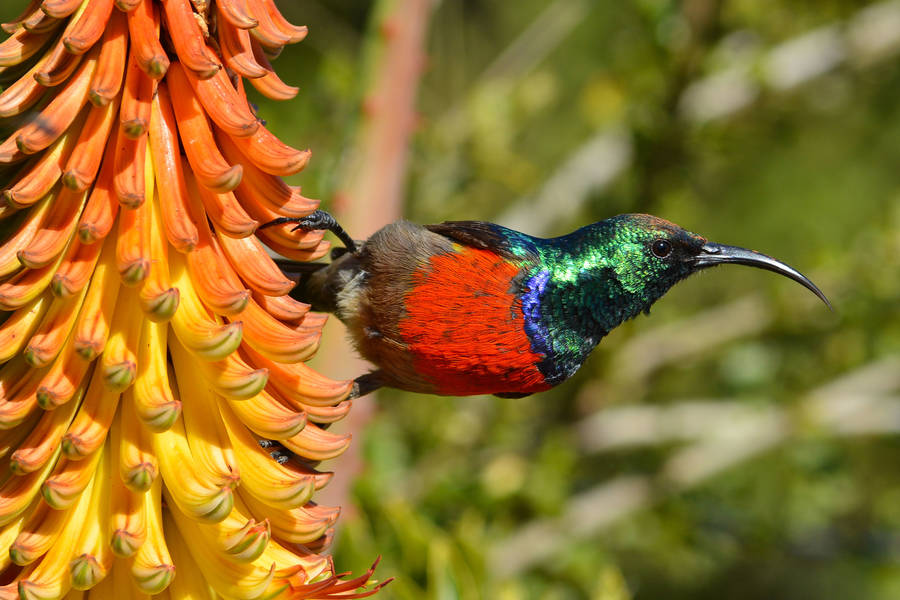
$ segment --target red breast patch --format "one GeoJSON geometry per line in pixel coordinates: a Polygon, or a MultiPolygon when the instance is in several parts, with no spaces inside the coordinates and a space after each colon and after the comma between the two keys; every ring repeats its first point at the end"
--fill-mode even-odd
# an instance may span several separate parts
{"type": "Polygon", "coordinates": [[[544,356],[531,351],[531,344],[525,332],[520,300],[510,290],[514,278],[519,272],[519,268],[490,251],[461,246],[459,251],[436,255],[413,276],[413,287],[405,299],[406,318],[400,323],[400,333],[409,348],[417,372],[432,382],[439,393],[447,395],[467,395],[497,393],[530,393],[549,389],[536,365],[544,356]]]}

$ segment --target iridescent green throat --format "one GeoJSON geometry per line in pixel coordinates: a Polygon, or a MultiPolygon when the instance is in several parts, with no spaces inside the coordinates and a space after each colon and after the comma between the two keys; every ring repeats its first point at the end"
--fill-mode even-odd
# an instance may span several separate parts
{"type": "Polygon", "coordinates": [[[593,224],[561,237],[549,239],[534,238],[509,230],[503,231],[514,253],[527,259],[521,294],[526,330],[534,350],[547,356],[539,366],[549,384],[561,382],[573,374],[605,335],[624,321],[645,311],[673,285],[691,273],[690,267],[648,258],[647,244],[657,235],[629,215],[593,224]]]}

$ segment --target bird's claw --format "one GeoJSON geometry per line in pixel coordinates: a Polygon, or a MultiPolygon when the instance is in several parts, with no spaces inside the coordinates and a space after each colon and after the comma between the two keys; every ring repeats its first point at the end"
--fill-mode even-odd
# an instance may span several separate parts
{"type": "Polygon", "coordinates": [[[266,449],[273,460],[282,465],[286,464],[290,459],[291,453],[278,442],[273,440],[265,439],[259,439],[258,443],[261,448],[266,449]]]}
{"type": "Polygon", "coordinates": [[[305,217],[304,220],[299,222],[293,227],[289,230],[292,232],[300,231],[298,230],[309,231],[320,228],[314,225],[316,224],[312,224],[305,221],[305,217]]]}
{"type": "Polygon", "coordinates": [[[326,230],[335,225],[336,223],[333,217],[325,211],[319,210],[315,210],[307,216],[297,219],[296,224],[291,230],[291,232],[301,230],[305,231],[320,230],[326,230]]]}

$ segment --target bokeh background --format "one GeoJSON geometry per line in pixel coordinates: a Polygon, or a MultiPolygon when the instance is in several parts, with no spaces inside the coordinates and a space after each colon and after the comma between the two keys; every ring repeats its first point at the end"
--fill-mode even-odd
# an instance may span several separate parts
{"type": "MultiPolygon", "coordinates": [[[[800,286],[767,273],[735,267],[706,272],[677,286],[651,312],[621,327],[603,341],[574,380],[552,391],[522,399],[442,398],[383,391],[372,408],[354,406],[357,456],[335,467],[349,486],[336,547],[337,564],[360,570],[377,553],[385,557],[378,574],[398,577],[382,594],[396,599],[738,599],[781,598],[895,599],[900,593],[900,4],[823,0],[621,0],[448,0],[432,4],[423,43],[425,56],[400,207],[359,190],[345,198],[361,127],[386,115],[371,110],[383,48],[410,3],[343,1],[284,8],[312,29],[307,43],[280,60],[303,87],[300,99],[267,112],[276,130],[313,148],[313,166],[299,180],[365,235],[399,211],[410,220],[486,219],[548,237],[621,212],[651,212],[719,241],[763,250],[803,270],[832,298],[833,315],[800,286]],[[352,216],[378,200],[362,224],[352,216]]],[[[319,370],[353,376],[341,363],[332,356],[319,370]]]]}
{"type": "MultiPolygon", "coordinates": [[[[284,104],[257,98],[261,115],[286,143],[313,149],[312,163],[295,181],[342,217],[351,233],[361,237],[398,215],[421,223],[457,219],[491,219],[535,235],[552,236],[621,212],[651,212],[713,239],[765,251],[804,271],[833,300],[834,314],[798,285],[761,271],[735,267],[708,271],[679,285],[652,310],[608,335],[574,379],[552,391],[521,399],[429,397],[386,390],[353,406],[353,450],[331,466],[339,473],[327,499],[345,506],[334,549],[338,566],[358,572],[382,554],[378,576],[398,578],[379,595],[386,599],[699,599],[818,598],[895,599],[900,590],[900,3],[835,0],[443,0],[284,0],[277,2],[290,21],[310,25],[309,39],[285,51],[274,64],[284,80],[301,87],[299,98],[284,104]]],[[[329,329],[316,369],[335,377],[360,374],[335,324],[329,329]]],[[[2,2],[0,17],[18,13],[19,2],[2,2]]]]}

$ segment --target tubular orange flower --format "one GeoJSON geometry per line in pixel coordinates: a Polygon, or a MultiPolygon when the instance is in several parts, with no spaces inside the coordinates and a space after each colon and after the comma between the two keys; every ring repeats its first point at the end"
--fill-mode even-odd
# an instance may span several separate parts
{"type": "Polygon", "coordinates": [[[173,598],[214,592],[226,597],[349,598],[368,596],[381,586],[366,586],[373,572],[344,582],[324,555],[340,509],[315,505],[312,495],[332,477],[307,465],[339,455],[351,440],[319,427],[347,414],[350,383],[326,379],[302,364],[316,349],[324,319],[287,295],[293,284],[276,266],[263,245],[294,259],[314,259],[329,250],[320,232],[293,232],[286,225],[255,234],[260,223],[277,217],[304,217],[319,205],[280,178],[304,169],[311,152],[287,146],[261,124],[245,95],[243,76],[270,98],[290,99],[297,91],[277,78],[267,58],[306,36],[306,28],[290,25],[267,0],[81,0],[32,0],[17,19],[1,26],[10,36],[0,43],[0,70],[22,75],[0,94],[0,167],[0,232],[0,343],[0,456],[8,456],[0,482],[0,597],[55,598],[93,588],[92,594],[164,594],[173,598]],[[259,445],[260,437],[279,440],[299,457],[280,465],[259,445]]]}
{"type": "Polygon", "coordinates": [[[7,203],[19,208],[31,205],[47,195],[56,183],[62,172],[61,166],[68,158],[74,147],[75,135],[70,131],[55,142],[52,150],[44,153],[42,157],[13,185],[4,191],[4,197],[7,203]]]}

